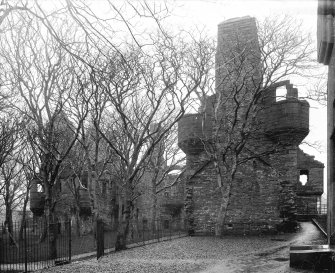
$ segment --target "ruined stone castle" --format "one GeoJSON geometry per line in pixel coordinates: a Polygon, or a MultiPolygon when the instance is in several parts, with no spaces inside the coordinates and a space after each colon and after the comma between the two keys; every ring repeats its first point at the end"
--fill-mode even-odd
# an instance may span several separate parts
{"type": "MultiPolygon", "coordinates": [[[[299,209],[308,207],[317,211],[323,191],[323,164],[301,150],[298,146],[309,133],[309,105],[307,101],[299,99],[297,89],[287,80],[270,85],[263,93],[255,107],[255,117],[249,123],[257,129],[249,131],[250,135],[244,146],[249,148],[245,153],[251,158],[238,166],[230,188],[225,216],[221,232],[245,233],[245,225],[264,229],[268,231],[275,231],[280,223],[285,222],[287,207],[294,214],[299,213],[299,209]],[[300,183],[301,176],[306,177],[307,183],[300,183]],[[278,97],[279,90],[287,93],[278,97]]],[[[250,104],[252,89],[261,86],[262,61],[260,57],[256,23],[254,18],[244,17],[225,21],[218,26],[218,37],[216,59],[216,95],[205,98],[197,113],[185,115],[180,121],[178,131],[179,137],[178,144],[187,156],[187,167],[185,209],[190,228],[196,233],[214,233],[222,200],[222,188],[227,187],[227,181],[218,182],[218,171],[210,147],[221,149],[231,137],[237,137],[238,133],[230,135],[233,120],[231,118],[237,108],[234,107],[233,89],[239,86],[241,101],[240,112],[235,117],[237,125],[242,120],[250,104]],[[244,85],[235,82],[240,80],[244,72],[244,85]]],[[[237,130],[243,130],[242,126],[237,130]]]]}
{"type": "MultiPolygon", "coordinates": [[[[261,69],[262,65],[258,42],[256,23],[254,18],[244,17],[229,20],[219,24],[216,60],[216,93],[202,100],[198,113],[185,115],[178,123],[178,144],[187,156],[186,169],[182,182],[156,196],[150,187],[151,174],[149,170],[143,177],[142,193],[135,205],[136,215],[142,220],[150,220],[155,210],[156,218],[177,219],[181,220],[185,216],[190,229],[197,233],[213,233],[217,224],[218,213],[222,202],[222,190],[228,185],[226,180],[218,181],[218,168],[213,159],[214,149],[222,149],[230,138],[238,138],[244,128],[241,123],[250,102],[253,88],[261,88],[261,69]],[[235,116],[236,124],[234,133],[228,134],[235,116]],[[235,98],[240,104],[238,109],[234,105],[234,92],[239,95],[235,98]],[[243,85],[238,84],[242,73],[244,80],[243,85]],[[154,198],[158,201],[153,208],[154,198]]],[[[299,149],[299,145],[309,133],[309,103],[298,98],[298,90],[287,80],[270,85],[264,92],[253,110],[255,115],[246,126],[251,126],[247,131],[249,136],[244,146],[244,151],[241,156],[249,160],[238,165],[232,181],[227,208],[222,228],[223,232],[244,233],[246,225],[250,231],[250,226],[261,227],[271,232],[287,218],[287,211],[298,214],[300,209],[318,210],[323,189],[323,171],[324,165],[299,149]],[[305,183],[300,183],[301,177],[306,177],[305,183]],[[286,92],[279,96],[279,90],[286,92]]],[[[56,212],[61,220],[74,217],[74,211],[80,214],[82,225],[90,225],[91,207],[87,189],[79,186],[78,178],[70,173],[64,173],[59,178],[59,193],[62,198],[57,202],[56,212]],[[73,185],[77,192],[75,201],[69,185],[73,185]]],[[[117,187],[111,175],[105,175],[98,180],[94,176],[94,189],[98,194],[97,210],[106,223],[116,224],[122,219],[123,207],[122,193],[117,187]]],[[[44,213],[44,193],[37,180],[32,183],[30,194],[30,208],[37,217],[44,213]]],[[[85,185],[87,178],[81,177],[81,183],[85,185]]],[[[167,180],[174,179],[172,174],[167,180]]]]}

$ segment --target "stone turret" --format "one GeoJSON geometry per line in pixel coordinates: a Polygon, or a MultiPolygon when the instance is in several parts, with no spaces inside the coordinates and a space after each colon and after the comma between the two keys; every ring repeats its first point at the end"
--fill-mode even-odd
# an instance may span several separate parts
{"type": "Polygon", "coordinates": [[[206,141],[210,139],[212,131],[212,122],[210,117],[206,117],[204,113],[200,113],[196,114],[190,114],[186,115],[182,118],[178,124],[178,144],[181,149],[187,154],[197,154],[204,151],[204,145],[206,141]]]}
{"type": "Polygon", "coordinates": [[[265,134],[274,141],[286,145],[299,145],[309,132],[309,105],[307,101],[298,99],[298,92],[297,88],[293,88],[293,85],[288,81],[283,81],[283,82],[276,84],[269,88],[265,101],[264,112],[264,118],[265,134]],[[276,96],[276,89],[285,85],[287,93],[285,97],[277,101],[278,96],[276,96]]]}
{"type": "Polygon", "coordinates": [[[216,97],[213,95],[204,99],[202,104],[199,108],[199,113],[185,115],[178,123],[178,144],[185,154],[195,155],[200,153],[204,151],[205,145],[208,141],[211,141],[213,128],[213,109],[216,97]]]}

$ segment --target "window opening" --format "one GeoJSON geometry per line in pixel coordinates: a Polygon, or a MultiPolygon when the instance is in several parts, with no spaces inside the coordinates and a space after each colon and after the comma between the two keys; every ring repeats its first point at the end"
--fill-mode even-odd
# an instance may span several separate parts
{"type": "Polygon", "coordinates": [[[302,185],[305,186],[308,181],[308,174],[309,176],[308,170],[300,170],[300,173],[299,180],[302,185]]]}
{"type": "Polygon", "coordinates": [[[43,187],[41,184],[37,184],[37,192],[41,193],[44,192],[43,187]]]}
{"type": "Polygon", "coordinates": [[[277,88],[276,89],[276,102],[284,100],[286,100],[287,91],[286,86],[282,86],[277,88]]]}

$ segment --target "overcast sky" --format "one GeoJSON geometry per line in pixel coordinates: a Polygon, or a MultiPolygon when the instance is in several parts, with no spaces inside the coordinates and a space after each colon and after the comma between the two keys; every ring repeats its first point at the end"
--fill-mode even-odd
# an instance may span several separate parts
{"type": "Polygon", "coordinates": [[[297,1],[281,0],[231,0],[187,0],[181,1],[179,0],[174,3],[175,8],[174,12],[180,16],[180,21],[186,24],[203,24],[211,28],[215,28],[218,23],[230,18],[244,16],[248,15],[256,17],[260,19],[269,16],[287,14],[303,19],[306,23],[306,27],[316,30],[316,22],[317,0],[301,0],[297,1]]]}

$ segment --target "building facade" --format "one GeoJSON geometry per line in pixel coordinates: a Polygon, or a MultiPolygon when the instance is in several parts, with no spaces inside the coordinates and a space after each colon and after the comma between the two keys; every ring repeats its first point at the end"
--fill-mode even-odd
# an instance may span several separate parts
{"type": "MultiPolygon", "coordinates": [[[[58,221],[62,222],[71,220],[73,225],[79,229],[81,234],[93,232],[94,222],[92,209],[95,205],[98,217],[104,221],[109,228],[116,229],[118,225],[123,219],[123,214],[125,207],[124,189],[120,187],[114,177],[107,172],[99,178],[93,171],[92,177],[91,188],[88,190],[87,175],[86,171],[80,177],[70,170],[60,174],[54,189],[55,197],[55,214],[58,221]],[[93,205],[92,197],[96,198],[93,205]],[[91,198],[89,193],[91,191],[91,198]]],[[[183,201],[184,197],[183,192],[184,188],[182,183],[178,183],[174,186],[166,189],[157,194],[151,185],[152,181],[153,172],[148,169],[137,186],[140,195],[135,199],[133,211],[134,215],[133,219],[144,223],[149,228],[153,217],[162,224],[164,220],[172,221],[178,226],[182,224],[183,214],[183,201]]],[[[43,186],[38,178],[32,181],[30,192],[30,208],[35,219],[43,219],[45,202],[43,186]]],[[[176,175],[167,175],[161,186],[168,185],[176,178],[176,175]]]]}

